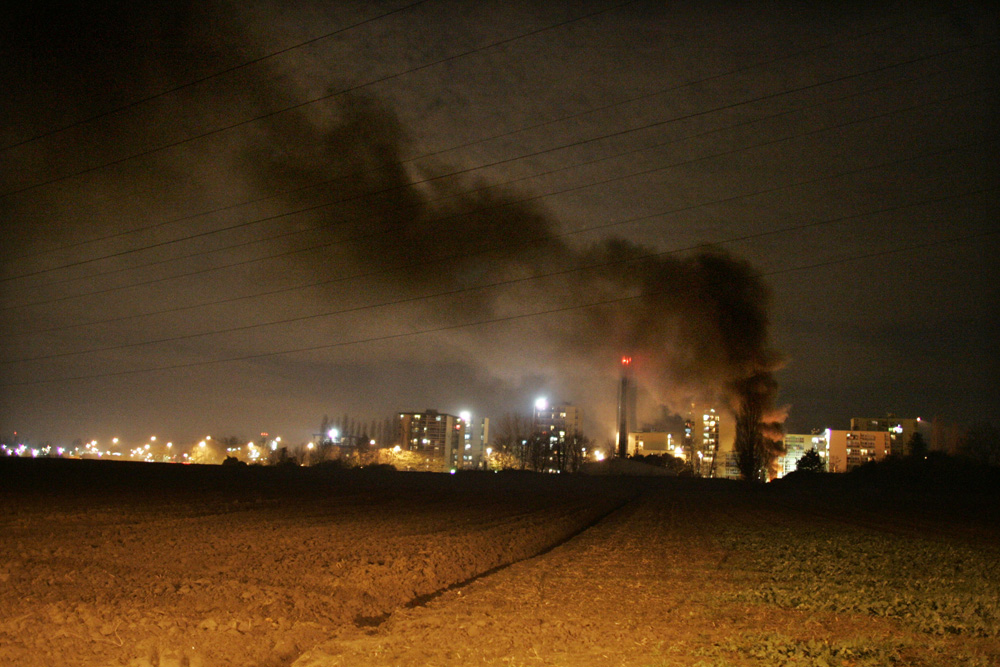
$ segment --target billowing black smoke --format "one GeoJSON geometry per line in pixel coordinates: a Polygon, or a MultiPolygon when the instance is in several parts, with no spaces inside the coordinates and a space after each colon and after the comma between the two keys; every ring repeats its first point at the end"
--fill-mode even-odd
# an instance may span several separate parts
{"type": "Polygon", "coordinates": [[[455,296],[413,302],[422,327],[451,325],[546,312],[532,319],[530,340],[500,342],[479,330],[476,344],[465,343],[473,355],[488,358],[491,345],[508,346],[504,353],[491,357],[516,366],[527,350],[542,345],[556,358],[550,366],[589,367],[592,379],[616,374],[616,361],[624,351],[636,359],[636,377],[657,402],[679,411],[691,401],[726,401],[736,415],[751,418],[756,433],[773,412],[777,387],[772,374],[781,361],[768,342],[768,290],[749,264],[715,248],[681,256],[660,252],[616,237],[572,244],[551,215],[529,200],[531,195],[484,183],[445,165],[407,164],[406,134],[393,113],[372,99],[353,97],[338,105],[330,120],[311,122],[304,117],[271,126],[260,144],[246,154],[245,166],[259,188],[292,192],[284,198],[286,207],[312,210],[291,225],[320,227],[324,248],[313,262],[323,277],[361,276],[374,298],[404,299],[450,292],[455,296]]]}

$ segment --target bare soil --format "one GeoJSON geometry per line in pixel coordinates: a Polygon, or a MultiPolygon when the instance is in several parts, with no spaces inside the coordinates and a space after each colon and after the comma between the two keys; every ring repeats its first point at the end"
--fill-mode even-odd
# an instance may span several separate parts
{"type": "MultiPolygon", "coordinates": [[[[592,666],[769,665],[1000,665],[1000,638],[933,636],[893,620],[856,613],[836,613],[755,603],[744,596],[773,575],[718,536],[727,529],[742,531],[760,521],[804,528],[812,522],[812,515],[787,511],[787,500],[744,494],[728,485],[674,483],[652,490],[564,545],[435,599],[425,607],[398,610],[376,630],[355,628],[311,649],[294,663],[294,667],[479,665],[516,666],[539,665],[592,666]]],[[[997,551],[988,545],[982,557],[991,558],[997,551]]]]}
{"type": "MultiPolygon", "coordinates": [[[[883,512],[849,504],[857,489],[812,489],[794,485],[748,491],[736,483],[675,479],[594,478],[546,475],[381,473],[112,464],[97,467],[62,460],[54,466],[0,466],[0,666],[34,667],[53,665],[158,667],[207,666],[312,667],[387,665],[1000,665],[1000,640],[994,631],[930,633],[903,618],[823,607],[814,600],[792,605],[755,596],[762,588],[784,585],[778,561],[824,545],[888,538],[905,552],[935,544],[956,559],[954,573],[977,565],[983,591],[999,590],[1000,531],[990,520],[994,495],[961,499],[949,513],[939,497],[926,500],[934,513],[874,493],[883,512]],[[803,543],[775,543],[802,533],[803,543]]],[[[959,573],[928,576],[935,585],[962,593],[959,573]]]]}

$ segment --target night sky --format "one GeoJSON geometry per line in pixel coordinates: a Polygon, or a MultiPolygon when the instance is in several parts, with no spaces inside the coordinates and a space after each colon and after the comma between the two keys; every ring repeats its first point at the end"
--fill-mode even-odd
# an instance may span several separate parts
{"type": "Polygon", "coordinates": [[[1000,14],[988,3],[868,3],[458,2],[258,2],[64,3],[2,8],[0,127],[0,434],[16,431],[33,442],[162,436],[178,440],[269,432],[304,442],[327,413],[371,420],[425,408],[493,417],[529,408],[538,395],[583,406],[588,432],[603,441],[613,432],[619,356],[634,356],[643,421],[705,405],[732,406],[746,377],[765,378],[767,413],[788,414],[788,431],[847,427],[850,417],[883,415],[1000,422],[998,391],[998,103],[1000,14]]]}

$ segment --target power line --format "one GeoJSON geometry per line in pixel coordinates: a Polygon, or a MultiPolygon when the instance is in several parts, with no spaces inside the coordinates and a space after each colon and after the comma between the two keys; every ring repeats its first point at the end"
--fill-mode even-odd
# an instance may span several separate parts
{"type": "MultiPolygon", "coordinates": [[[[912,60],[896,64],[741,101],[640,126],[575,141],[550,148],[503,159],[473,167],[464,168],[421,180],[408,182],[393,188],[370,192],[345,199],[339,199],[300,209],[293,210],[148,245],[81,260],[0,279],[5,282],[44,274],[180,243],[330,206],[384,194],[399,189],[423,185],[439,180],[468,174],[477,171],[580,146],[598,141],[643,131],[681,121],[808,90],[916,62],[912,60]]],[[[891,86],[879,86],[838,98],[752,120],[738,123],[687,137],[685,139],[696,138],[758,122],[796,113],[853,97],[887,89],[891,86]]],[[[644,147],[513,180],[474,189],[458,194],[468,194],[593,164],[600,161],[647,150],[677,142],[671,141],[644,147]]],[[[175,257],[165,261],[173,261],[241,246],[246,244],[241,244],[175,257]]],[[[128,267],[98,274],[89,274],[87,278],[132,270],[138,267],[128,267]]],[[[81,279],[74,277],[42,284],[46,287],[81,279]]],[[[318,227],[305,230],[296,230],[295,234],[314,231],[318,227]]],[[[378,171],[388,167],[380,167],[369,171],[378,171]]],[[[942,54],[916,59],[919,61],[942,54]]],[[[141,268],[148,268],[152,264],[144,264],[141,268]]],[[[393,163],[390,167],[404,163],[393,163]]],[[[279,238],[283,235],[268,238],[279,238]]]]}
{"type": "Polygon", "coordinates": [[[497,41],[451,56],[443,58],[400,72],[359,84],[288,106],[257,116],[202,132],[183,139],[167,143],[113,160],[4,193],[0,193],[0,197],[8,197],[30,191],[113,166],[119,165],[137,158],[145,157],[198,140],[212,136],[311,105],[433,67],[530,37],[583,20],[591,18],[633,4],[639,0],[629,0],[610,7],[497,41]]]}
{"type": "MultiPolygon", "coordinates": [[[[573,230],[557,234],[544,235],[525,243],[519,243],[497,248],[491,247],[478,252],[455,254],[388,268],[299,285],[275,289],[266,292],[227,298],[205,303],[182,306],[139,314],[31,331],[15,332],[10,335],[32,335],[80,327],[107,324],[132,319],[184,311],[274,295],[364,278],[369,278],[423,266],[459,257],[493,253],[500,250],[522,247],[530,243],[550,241],[571,236],[649,220],[778,192],[794,188],[842,178],[884,168],[891,165],[898,165],[943,155],[968,148],[981,146],[983,142],[972,142],[967,144],[904,158],[893,159],[876,165],[773,187],[752,192],[666,210],[623,220],[573,230]]],[[[111,289],[97,293],[104,293],[166,281],[180,276],[172,276],[167,278],[111,289]]],[[[905,208],[908,204],[859,215],[869,215],[905,208]]],[[[230,268],[235,264],[195,272],[202,273],[230,268]]],[[[961,197],[982,192],[975,191],[954,196],[961,197]]],[[[255,259],[236,264],[244,264],[260,261],[255,259]]],[[[930,202],[947,200],[952,197],[944,197],[930,202]]],[[[91,292],[81,296],[91,296],[96,293],[91,292]]],[[[76,297],[66,297],[60,300],[67,300],[76,297]]],[[[52,302],[44,302],[36,305],[44,305],[52,302]]],[[[185,278],[193,274],[184,274],[185,278]]]]}
{"type": "MultiPolygon", "coordinates": [[[[483,319],[457,324],[447,325],[394,334],[388,334],[332,343],[216,359],[181,363],[142,369],[136,369],[0,384],[0,387],[22,386],[126,376],[147,373],[183,369],[273,357],[305,352],[312,352],[369,343],[397,340],[418,336],[486,325],[517,321],[525,319],[617,304],[667,293],[662,290],[596,301],[588,303],[483,319]]],[[[1000,234],[1000,229],[980,233],[905,246],[877,252],[853,255],[833,260],[755,273],[755,278],[760,278],[827,267],[917,250],[974,240],[1000,234]]],[[[711,285],[722,285],[718,282],[711,285]]]]}
{"type": "MultiPolygon", "coordinates": [[[[542,194],[504,202],[495,206],[482,208],[434,219],[431,222],[528,202],[645,175],[702,161],[740,153],[749,150],[777,144],[839,129],[925,107],[939,104],[992,89],[985,88],[940,99],[920,103],[907,107],[790,136],[711,154],[662,166],[630,173],[542,194]]],[[[351,242],[355,242],[391,233],[391,230],[378,232],[261,258],[236,262],[219,267],[211,267],[183,274],[149,280],[125,286],[119,286],[72,295],[66,295],[52,299],[2,307],[0,312],[61,302],[187,277],[198,275],[246,264],[351,242]]],[[[291,213],[284,213],[267,219],[272,219],[332,205],[328,203],[310,207],[291,213]]],[[[84,278],[73,278],[66,281],[76,281],[84,278]]],[[[568,168],[561,168],[553,171],[561,171],[568,168]]],[[[639,150],[648,150],[652,147],[647,147],[639,150]]],[[[357,197],[370,196],[370,193],[357,197]]],[[[46,285],[58,284],[54,282],[46,285]]]]}
{"type": "Polygon", "coordinates": [[[76,121],[41,133],[15,143],[0,147],[0,151],[7,151],[115,114],[137,107],[141,105],[214,79],[261,63],[276,57],[349,31],[405,11],[425,3],[430,0],[419,0],[387,12],[362,20],[352,24],[289,46],[256,58],[173,87],[76,121]]]}
{"type": "MultiPolygon", "coordinates": [[[[830,48],[834,42],[730,71],[578,113],[458,145],[412,158],[299,187],[270,195],[175,218],[141,228],[123,231],[92,239],[20,256],[13,259],[23,259],[137,233],[253,204],[260,203],[350,178],[374,173],[523,132],[640,101],[689,87],[697,86],[738,73],[830,48]]],[[[817,83],[728,105],[704,112],[700,115],[762,100],[805,90],[920,62],[991,44],[997,39],[968,47],[963,47],[817,83]]],[[[32,276],[128,254],[243,227],[272,218],[250,221],[154,244],[9,277],[0,278],[1,282],[32,276]]],[[[443,178],[490,167],[574,146],[581,142],[574,142],[540,152],[527,154],[439,176],[443,178]]],[[[902,23],[849,37],[848,42],[906,24],[902,23]]],[[[691,118],[699,113],[663,121],[664,123],[691,118]]],[[[582,142],[598,140],[614,135],[601,135],[582,142]]],[[[630,132],[646,129],[656,124],[623,131],[630,132]]],[[[425,183],[432,179],[410,183],[414,185],[425,183]]],[[[350,201],[350,199],[331,202],[325,205],[350,201]]],[[[366,195],[382,194],[383,191],[366,195]]]]}
{"type": "MultiPolygon", "coordinates": [[[[492,283],[403,298],[371,304],[367,304],[325,312],[202,332],[174,336],[144,341],[140,341],[70,352],[65,352],[0,362],[10,364],[33,362],[179,341],[296,323],[317,319],[436,299],[525,283],[613,266],[636,264],[683,252],[703,249],[813,228],[854,219],[868,218],[876,215],[944,202],[1000,190],[1000,185],[964,193],[939,197],[918,202],[895,206],[868,212],[797,225],[735,237],[719,241],[649,253],[636,257],[562,269],[546,273],[497,281],[492,283]]],[[[437,263],[445,257],[432,260],[437,263]]]]}

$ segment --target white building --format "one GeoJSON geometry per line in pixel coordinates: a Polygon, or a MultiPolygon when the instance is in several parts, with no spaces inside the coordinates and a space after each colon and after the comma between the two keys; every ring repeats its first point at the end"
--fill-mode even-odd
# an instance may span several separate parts
{"type": "Polygon", "coordinates": [[[798,462],[804,454],[812,449],[816,449],[824,463],[828,463],[830,454],[829,445],[829,429],[811,434],[785,434],[783,440],[785,454],[779,457],[777,461],[777,477],[779,478],[795,470],[798,462]]]}
{"type": "Polygon", "coordinates": [[[464,469],[479,469],[485,467],[486,452],[489,445],[489,418],[483,418],[477,423],[468,412],[461,412],[460,419],[465,423],[464,434],[464,443],[461,453],[460,461],[456,459],[455,466],[464,469]]]}

